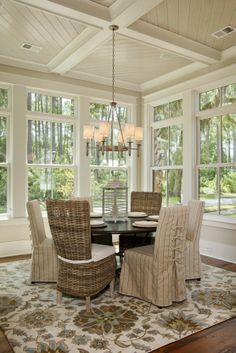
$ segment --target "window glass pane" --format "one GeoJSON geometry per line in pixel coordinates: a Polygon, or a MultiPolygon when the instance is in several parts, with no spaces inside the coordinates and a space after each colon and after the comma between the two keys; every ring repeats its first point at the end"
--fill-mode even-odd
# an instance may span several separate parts
{"type": "Polygon", "coordinates": [[[6,89],[0,88],[0,108],[6,109],[8,106],[8,90],[6,89]]]}
{"type": "Polygon", "coordinates": [[[2,163],[6,162],[6,150],[7,140],[6,142],[7,136],[7,121],[6,117],[0,116],[0,163],[2,163]]]}
{"type": "Polygon", "coordinates": [[[230,85],[223,87],[222,88],[222,105],[228,105],[226,104],[236,103],[236,84],[230,84],[230,85]]]}
{"type": "Polygon", "coordinates": [[[200,169],[199,172],[199,199],[205,201],[205,212],[209,213],[218,214],[218,198],[219,196],[217,190],[217,169],[215,168],[209,168],[205,169],[200,169]]]}
{"type": "Polygon", "coordinates": [[[163,128],[154,130],[154,165],[159,166],[169,165],[168,164],[168,160],[169,140],[169,130],[168,126],[163,128]]]}
{"type": "Polygon", "coordinates": [[[178,125],[175,125],[170,127],[170,165],[182,165],[182,157],[183,137],[183,129],[182,124],[178,125]]]}
{"type": "Polygon", "coordinates": [[[28,120],[28,144],[27,149],[28,159],[28,163],[45,164],[50,163],[51,159],[51,135],[50,122],[46,121],[36,121],[28,120]]]}
{"type": "Polygon", "coordinates": [[[27,98],[27,107],[28,111],[37,112],[41,112],[55,114],[59,115],[74,116],[74,99],[67,98],[59,96],[54,96],[44,95],[39,93],[29,92],[27,98]]]}
{"type": "Polygon", "coordinates": [[[154,171],[153,172],[153,191],[156,192],[161,192],[162,194],[162,204],[163,206],[167,206],[167,171],[165,170],[156,170],[154,171]]]}
{"type": "Polygon", "coordinates": [[[177,204],[182,203],[182,170],[168,170],[168,206],[172,206],[177,204]]]}
{"type": "Polygon", "coordinates": [[[48,164],[52,163],[57,164],[73,164],[73,125],[64,123],[53,123],[46,121],[37,121],[29,120],[28,123],[28,163],[43,164],[48,164]]]}
{"type": "Polygon", "coordinates": [[[219,107],[220,105],[220,88],[217,88],[206,92],[200,93],[199,98],[200,96],[200,110],[206,110],[212,108],[219,107]]]}
{"type": "Polygon", "coordinates": [[[236,168],[234,167],[230,167],[226,168],[221,168],[220,170],[221,180],[220,185],[221,189],[220,206],[220,213],[227,216],[236,216],[236,168]]]}
{"type": "Polygon", "coordinates": [[[102,211],[102,197],[103,189],[101,188],[105,187],[110,180],[115,179],[119,180],[122,184],[123,186],[127,186],[128,179],[127,172],[126,170],[118,170],[114,171],[106,169],[92,169],[91,172],[91,193],[93,201],[93,208],[96,210],[102,211]]]}
{"type": "Polygon", "coordinates": [[[73,169],[65,168],[49,168],[33,167],[29,167],[28,172],[28,199],[31,200],[36,199],[40,200],[44,210],[45,206],[44,201],[48,198],[59,199],[63,199],[68,198],[73,195],[74,187],[74,174],[73,169]]]}
{"type": "Polygon", "coordinates": [[[51,124],[52,146],[52,160],[54,164],[72,164],[73,162],[73,125],[69,124],[61,123],[53,123],[51,124]]]}
{"type": "Polygon", "coordinates": [[[7,213],[7,168],[5,167],[0,167],[0,214],[5,213],[7,213]]]}
{"type": "Polygon", "coordinates": [[[169,106],[170,112],[170,118],[178,117],[183,115],[182,102],[183,102],[182,99],[177,100],[172,102],[171,101],[169,106]]]}
{"type": "Polygon", "coordinates": [[[236,161],[236,114],[229,114],[222,117],[222,162],[227,163],[235,163],[236,161]]]}
{"type": "Polygon", "coordinates": [[[218,161],[218,151],[219,129],[219,125],[220,119],[217,117],[214,117],[206,119],[200,121],[200,164],[204,164],[215,163],[218,161]]]}
{"type": "Polygon", "coordinates": [[[48,198],[52,198],[52,172],[51,168],[44,168],[30,167],[28,170],[28,199],[30,200],[37,199],[41,201],[43,201],[48,198]]]}
{"type": "Polygon", "coordinates": [[[169,103],[165,104],[154,107],[154,121],[160,121],[165,120],[169,118],[169,103]]]}
{"type": "Polygon", "coordinates": [[[74,170],[70,168],[54,168],[53,170],[52,168],[53,182],[53,193],[52,195],[53,199],[67,199],[73,196],[74,192],[74,170]]]}

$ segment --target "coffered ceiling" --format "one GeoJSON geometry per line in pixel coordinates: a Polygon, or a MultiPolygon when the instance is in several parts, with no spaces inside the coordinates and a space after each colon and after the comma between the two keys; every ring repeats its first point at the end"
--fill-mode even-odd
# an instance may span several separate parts
{"type": "Polygon", "coordinates": [[[116,36],[116,51],[115,58],[116,86],[144,92],[157,89],[165,82],[189,78],[220,66],[225,66],[236,59],[236,31],[218,39],[211,34],[226,26],[236,27],[236,0],[39,0],[0,0],[0,64],[18,67],[80,79],[103,84],[111,85],[112,34],[108,27],[113,24],[120,26],[116,36]],[[24,43],[26,47],[32,46],[31,50],[23,48],[24,43]]]}

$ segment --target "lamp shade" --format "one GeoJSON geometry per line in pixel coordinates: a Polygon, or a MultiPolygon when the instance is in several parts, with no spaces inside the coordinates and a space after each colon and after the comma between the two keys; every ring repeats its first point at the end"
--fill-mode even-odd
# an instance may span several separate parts
{"type": "Polygon", "coordinates": [[[88,140],[93,138],[93,127],[90,125],[84,125],[83,130],[83,138],[88,140]]]}
{"type": "Polygon", "coordinates": [[[141,127],[136,127],[135,130],[135,140],[138,141],[142,141],[143,139],[143,128],[141,127]]]}

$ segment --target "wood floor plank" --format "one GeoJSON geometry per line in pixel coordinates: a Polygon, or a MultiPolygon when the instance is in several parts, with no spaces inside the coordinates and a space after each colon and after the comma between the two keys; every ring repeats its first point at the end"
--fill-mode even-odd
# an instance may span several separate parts
{"type": "Polygon", "coordinates": [[[208,328],[167,345],[159,348],[150,353],[236,353],[236,318],[232,318],[208,328]]]}

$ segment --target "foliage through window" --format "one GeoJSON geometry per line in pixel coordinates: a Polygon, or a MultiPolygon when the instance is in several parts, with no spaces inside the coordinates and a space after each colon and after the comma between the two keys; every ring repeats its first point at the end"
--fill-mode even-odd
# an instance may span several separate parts
{"type": "Polygon", "coordinates": [[[236,103],[236,84],[234,83],[227,86],[222,87],[214,89],[204,92],[200,93],[199,98],[199,105],[200,111],[202,111],[213,108],[217,108],[217,107],[226,105],[234,103],[236,103]]]}
{"type": "Polygon", "coordinates": [[[177,204],[182,202],[182,177],[183,149],[183,124],[178,124],[176,125],[170,125],[159,128],[153,127],[153,159],[154,163],[152,179],[153,181],[153,190],[162,193],[163,205],[169,206],[177,204]]]}
{"type": "Polygon", "coordinates": [[[183,115],[183,109],[182,107],[183,101],[184,100],[181,99],[177,100],[154,107],[154,121],[160,121],[172,118],[178,117],[183,115]]]}
{"type": "Polygon", "coordinates": [[[28,92],[27,101],[27,110],[33,112],[45,113],[54,114],[65,116],[74,116],[74,99],[64,97],[60,96],[50,96],[35,92],[28,92]]]}
{"type": "Polygon", "coordinates": [[[236,216],[236,114],[228,114],[225,115],[201,119],[200,122],[200,165],[198,166],[199,176],[199,198],[206,203],[205,212],[230,216],[236,216]]]}
{"type": "MultiPolygon", "coordinates": [[[[28,120],[27,163],[28,161],[28,199],[39,199],[45,208],[44,202],[47,198],[62,199],[66,199],[74,195],[74,161],[73,157],[74,151],[74,122],[66,121],[67,118],[59,117],[60,121],[53,121],[53,115],[46,120],[38,115],[36,119],[30,118],[28,120]]],[[[53,105],[43,105],[47,102],[53,101],[51,96],[42,96],[44,97],[37,107],[35,111],[40,112],[42,108],[53,114],[53,105]]],[[[56,114],[60,112],[62,116],[64,108],[60,107],[56,114]]],[[[66,99],[66,102],[73,101],[70,99],[66,99]]],[[[61,102],[63,102],[63,98],[59,97],[61,102]]],[[[70,110],[67,110],[67,116],[70,110]]],[[[37,97],[41,95],[35,94],[37,97]]]]}

